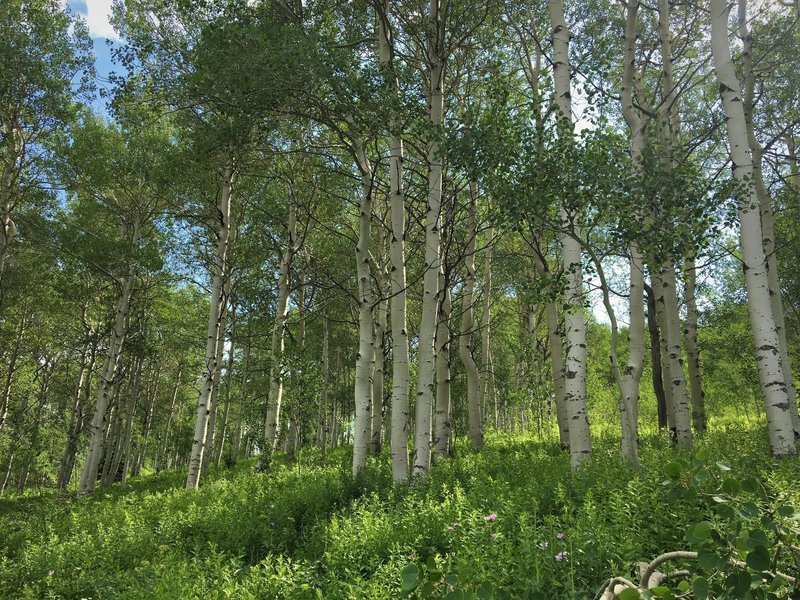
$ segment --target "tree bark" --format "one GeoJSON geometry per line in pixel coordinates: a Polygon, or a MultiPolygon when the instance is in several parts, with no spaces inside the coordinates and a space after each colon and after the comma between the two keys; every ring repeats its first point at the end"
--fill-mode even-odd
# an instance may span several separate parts
{"type": "Polygon", "coordinates": [[[361,143],[354,143],[354,148],[361,172],[362,180],[362,194],[359,219],[359,235],[356,250],[356,266],[358,281],[359,346],[355,368],[354,402],[355,416],[352,471],[353,477],[357,477],[365,470],[371,434],[372,376],[375,356],[373,330],[373,295],[369,261],[372,212],[372,168],[361,143]]]}
{"type": "MultiPolygon", "coordinates": [[[[586,362],[587,358],[586,329],[583,308],[583,272],[581,263],[580,228],[576,222],[576,215],[571,215],[562,203],[561,212],[562,226],[566,232],[562,234],[563,262],[567,280],[564,302],[566,307],[565,324],[566,355],[565,368],[565,394],[569,432],[571,464],[575,469],[591,458],[591,440],[586,399],[586,362]]],[[[570,33],[565,20],[563,0],[548,0],[552,28],[553,48],[553,67],[556,101],[560,112],[561,126],[560,135],[569,136],[570,140],[574,134],[571,111],[569,44],[570,33]]]]}
{"type": "Polygon", "coordinates": [[[217,351],[219,335],[225,303],[224,286],[229,271],[228,250],[228,243],[231,232],[231,206],[236,175],[232,158],[227,162],[222,178],[219,204],[217,208],[220,223],[212,272],[212,284],[206,340],[206,348],[196,418],[193,443],[190,458],[186,484],[186,490],[198,489],[206,445],[211,396],[215,374],[219,366],[219,358],[217,351]]]}
{"type": "Polygon", "coordinates": [[[450,452],[451,432],[451,392],[450,345],[451,335],[450,326],[452,307],[452,300],[449,282],[446,273],[440,272],[440,283],[441,297],[437,319],[436,348],[436,394],[433,448],[435,460],[449,456],[450,452]]]}
{"type": "Polygon", "coordinates": [[[271,343],[270,374],[270,386],[267,401],[267,411],[265,425],[265,441],[258,461],[257,470],[265,470],[269,467],[272,455],[278,444],[281,404],[282,406],[285,335],[288,317],[288,303],[290,292],[291,267],[297,250],[297,203],[293,190],[290,195],[288,223],[287,230],[287,245],[281,260],[278,287],[276,314],[271,343]]]}
{"type": "MultiPolygon", "coordinates": [[[[409,476],[408,442],[409,414],[409,350],[407,328],[406,298],[405,235],[405,194],[403,184],[403,168],[404,150],[397,117],[391,116],[389,123],[389,133],[388,140],[390,153],[389,164],[391,226],[392,230],[390,247],[391,269],[390,275],[391,283],[392,392],[391,401],[391,433],[392,477],[395,484],[405,482],[409,476]]],[[[393,63],[394,48],[389,19],[390,1],[384,0],[379,17],[379,55],[381,66],[388,71],[389,92],[392,99],[397,100],[399,86],[393,63]]]]}
{"type": "Polygon", "coordinates": [[[225,392],[223,412],[219,435],[214,447],[214,463],[215,471],[219,469],[227,435],[229,423],[233,377],[232,376],[234,364],[235,344],[236,314],[235,305],[231,304],[231,323],[230,344],[228,352],[228,358],[225,379],[225,392]]]}
{"type": "Polygon", "coordinates": [[[696,298],[696,261],[691,258],[686,260],[684,265],[685,279],[685,299],[687,310],[684,332],[684,338],[688,363],[689,380],[691,385],[692,423],[696,432],[704,432],[707,428],[707,423],[704,400],[705,396],[702,384],[702,373],[697,335],[698,321],[698,312],[696,298]]]}
{"type": "MultiPolygon", "coordinates": [[[[492,265],[492,252],[494,240],[494,227],[488,227],[486,246],[484,253],[484,267],[482,307],[480,328],[481,336],[481,368],[479,372],[480,378],[480,396],[481,414],[484,421],[490,399],[490,385],[492,377],[490,360],[491,348],[491,323],[492,265]]],[[[496,419],[492,419],[496,428],[496,419]]]]}
{"type": "Polygon", "coordinates": [[[476,274],[475,260],[477,229],[477,185],[470,183],[470,200],[467,230],[467,242],[464,261],[466,273],[462,291],[462,318],[459,345],[459,356],[463,364],[466,376],[466,394],[468,417],[468,434],[473,450],[481,450],[484,444],[483,435],[483,424],[481,408],[480,376],[475,359],[474,338],[474,293],[476,274]]]}
{"type": "MultiPolygon", "coordinates": [[[[102,457],[104,442],[103,436],[107,425],[107,413],[110,397],[110,391],[113,387],[125,339],[129,308],[136,277],[136,268],[132,261],[126,276],[122,282],[115,313],[114,325],[111,332],[105,359],[98,386],[98,397],[91,426],[91,437],[79,487],[81,493],[92,493],[95,488],[99,464],[102,457]]],[[[137,247],[141,233],[141,224],[138,219],[134,221],[131,238],[132,246],[137,247]]]]}
{"type": "Polygon", "coordinates": [[[429,471],[431,452],[431,427],[435,380],[435,340],[437,309],[439,292],[439,276],[442,181],[444,163],[439,141],[444,122],[444,97],[443,93],[444,71],[443,45],[444,41],[444,15],[440,15],[441,0],[432,0],[429,4],[427,43],[427,55],[429,72],[428,107],[428,116],[432,131],[427,151],[428,173],[428,197],[425,221],[425,243],[422,312],[419,333],[417,397],[415,412],[415,439],[413,463],[413,474],[418,477],[426,477],[429,471]]]}
{"type": "Polygon", "coordinates": [[[793,381],[793,375],[786,334],[785,316],[776,258],[774,219],[772,201],[763,176],[762,165],[763,149],[756,136],[753,120],[753,114],[755,99],[755,75],[753,65],[753,39],[747,23],[747,0],[738,0],[738,27],[739,37],[743,44],[742,53],[744,76],[744,94],[742,101],[747,132],[747,138],[752,160],[752,172],[756,195],[758,200],[771,305],[780,347],[780,357],[788,395],[793,428],[796,437],[800,437],[800,416],[798,412],[796,391],[793,381]]]}
{"type": "Polygon", "coordinates": [[[388,317],[389,276],[386,266],[385,258],[386,234],[381,226],[378,233],[378,244],[381,255],[381,260],[377,267],[378,272],[377,277],[380,298],[375,309],[375,325],[374,334],[375,338],[374,353],[374,368],[372,378],[372,411],[371,434],[371,452],[376,455],[380,453],[382,445],[382,430],[384,411],[384,373],[386,350],[386,333],[388,317]]]}
{"type": "Polygon", "coordinates": [[[753,208],[759,206],[757,192],[746,183],[752,180],[753,171],[747,136],[747,128],[740,89],[732,61],[728,39],[728,24],[729,8],[725,0],[711,0],[710,8],[712,31],[711,35],[712,53],[724,111],[734,178],[740,185],[737,195],[740,226],[740,237],[751,324],[772,452],[774,456],[781,457],[796,454],[788,391],[780,357],[780,344],[771,302],[769,280],[759,212],[753,208]]]}
{"type": "MultiPolygon", "coordinates": [[[[218,404],[220,389],[222,366],[222,361],[224,354],[224,347],[227,317],[227,307],[222,305],[217,344],[215,353],[216,359],[216,368],[213,377],[212,389],[209,401],[209,407],[205,449],[203,455],[201,467],[201,477],[205,477],[208,473],[209,468],[215,451],[216,435],[216,418],[218,411],[218,404]]],[[[228,298],[227,293],[223,297],[228,298]]]]}
{"type": "Polygon", "coordinates": [[[319,399],[318,411],[317,445],[320,450],[324,451],[328,442],[328,421],[327,417],[328,407],[328,390],[330,373],[329,362],[329,337],[327,311],[323,311],[323,318],[322,362],[322,382],[319,399]]]}

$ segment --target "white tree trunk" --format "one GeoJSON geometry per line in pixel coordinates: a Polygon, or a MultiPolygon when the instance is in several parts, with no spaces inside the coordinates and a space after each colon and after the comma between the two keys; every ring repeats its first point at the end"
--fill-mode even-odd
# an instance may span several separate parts
{"type": "Polygon", "coordinates": [[[441,272],[440,281],[441,299],[439,305],[439,309],[436,339],[436,396],[434,430],[434,455],[436,459],[447,457],[450,452],[451,428],[451,394],[450,343],[451,337],[450,324],[452,308],[452,298],[449,284],[445,275],[441,272]]]}
{"type": "MultiPolygon", "coordinates": [[[[115,313],[114,325],[111,332],[105,359],[100,375],[97,400],[90,430],[90,442],[81,477],[79,488],[80,493],[92,493],[95,488],[100,462],[103,456],[104,436],[107,426],[107,413],[126,333],[128,314],[136,276],[135,265],[132,264],[122,283],[115,313]]],[[[141,233],[141,224],[137,219],[134,223],[131,239],[134,247],[138,244],[141,233]]]]}
{"type": "Polygon", "coordinates": [[[753,68],[752,36],[747,23],[747,0],[738,0],[738,13],[739,35],[743,45],[744,92],[743,106],[747,130],[748,143],[752,158],[754,184],[759,203],[764,251],[767,262],[767,270],[770,292],[770,299],[780,346],[781,361],[788,394],[793,427],[796,436],[800,436],[800,416],[798,415],[796,390],[794,386],[791,362],[788,350],[783,302],[777,268],[773,208],[769,192],[763,178],[762,165],[763,150],[755,134],[753,115],[755,96],[755,76],[753,68]]]}
{"type": "Polygon", "coordinates": [[[427,152],[428,170],[428,198],[425,222],[425,239],[423,292],[417,367],[417,396],[415,414],[415,439],[413,463],[413,475],[421,477],[427,476],[430,464],[431,450],[431,427],[435,380],[435,355],[434,342],[436,327],[439,279],[440,235],[443,162],[439,141],[439,137],[444,123],[444,97],[443,93],[444,63],[441,53],[444,40],[443,17],[439,15],[440,0],[431,0],[429,8],[427,57],[429,62],[429,120],[432,130],[427,152]]]}
{"type": "Polygon", "coordinates": [[[323,311],[323,318],[322,362],[321,368],[322,372],[322,383],[320,393],[318,408],[317,447],[324,451],[328,440],[328,426],[327,413],[329,377],[329,338],[327,312],[323,311]]]}
{"type": "Polygon", "coordinates": [[[272,332],[270,366],[270,384],[267,402],[267,410],[265,424],[264,447],[260,449],[261,452],[256,470],[264,470],[269,467],[272,454],[278,445],[283,389],[285,334],[289,312],[288,305],[290,293],[291,266],[297,250],[297,205],[293,189],[290,193],[287,232],[287,244],[280,264],[276,310],[276,318],[272,332]]]}
{"type": "Polygon", "coordinates": [[[728,38],[728,24],[729,8],[725,0],[711,0],[712,52],[724,111],[734,177],[742,186],[737,195],[739,208],[740,238],[750,317],[756,351],[756,358],[764,401],[772,452],[774,456],[796,455],[795,440],[789,406],[789,397],[780,357],[780,346],[771,303],[766,257],[764,253],[762,232],[756,191],[747,182],[752,181],[753,171],[747,136],[747,128],[740,89],[731,56],[728,38]]]}
{"type": "Polygon", "coordinates": [[[220,222],[212,272],[212,284],[206,340],[205,357],[197,408],[193,443],[189,463],[186,485],[187,490],[197,489],[199,485],[204,453],[206,449],[206,440],[211,394],[214,382],[214,375],[219,366],[219,358],[217,354],[218,340],[222,317],[224,284],[228,273],[228,242],[231,230],[231,205],[235,175],[232,161],[229,161],[225,168],[222,180],[218,212],[218,217],[220,222]]]}
{"type": "Polygon", "coordinates": [[[663,266],[660,276],[664,301],[664,312],[665,320],[664,337],[666,341],[667,360],[669,365],[669,386],[671,390],[674,434],[679,448],[692,448],[692,435],[688,393],[683,368],[681,330],[681,325],[677,295],[677,281],[671,261],[667,261],[663,266]]]}
{"type": "MultiPolygon", "coordinates": [[[[681,328],[674,259],[668,255],[660,265],[661,269],[660,275],[663,288],[665,325],[664,336],[666,343],[666,358],[669,365],[669,387],[672,398],[672,406],[676,441],[679,447],[688,448],[692,447],[692,436],[688,392],[683,369],[681,334],[681,328]]],[[[670,152],[663,162],[667,169],[672,170],[675,164],[672,147],[679,133],[677,92],[674,84],[670,22],[670,5],[668,0],[658,0],[659,32],[662,60],[661,82],[662,86],[662,101],[659,109],[662,135],[667,135],[666,145],[670,152]]]]}
{"type": "MultiPolygon", "coordinates": [[[[209,409],[206,438],[205,447],[201,467],[201,478],[206,476],[214,454],[214,447],[216,440],[216,418],[218,411],[218,406],[222,369],[222,365],[224,354],[224,345],[227,316],[227,308],[224,304],[221,308],[221,314],[217,345],[215,353],[217,364],[213,378],[212,390],[209,401],[209,409]]],[[[222,302],[226,302],[225,298],[222,302]]]]}
{"type": "Polygon", "coordinates": [[[707,429],[707,423],[705,410],[704,393],[702,385],[702,373],[697,335],[698,323],[698,312],[696,298],[696,263],[693,258],[686,260],[684,265],[685,279],[685,299],[687,310],[684,332],[684,337],[688,366],[689,379],[691,388],[692,422],[695,431],[702,432],[707,429]]]}
{"type": "Polygon", "coordinates": [[[475,359],[474,338],[474,291],[476,275],[475,260],[477,229],[477,190],[475,184],[470,184],[470,201],[467,231],[467,242],[464,261],[466,273],[462,291],[462,318],[459,345],[459,356],[463,364],[466,376],[466,395],[468,415],[468,434],[473,450],[479,450],[483,448],[483,424],[481,407],[480,376],[475,359]]]}
{"type": "Polygon", "coordinates": [[[481,415],[484,420],[490,399],[491,367],[490,363],[491,345],[491,324],[492,264],[492,252],[494,240],[494,227],[489,227],[487,232],[486,245],[484,253],[484,274],[482,288],[482,307],[480,328],[481,336],[481,368],[479,372],[480,376],[480,395],[481,415]]]}
{"type": "MultiPolygon", "coordinates": [[[[390,154],[389,162],[390,190],[389,195],[392,233],[390,247],[391,269],[390,275],[391,283],[392,392],[391,403],[391,437],[392,475],[394,483],[402,483],[408,479],[409,378],[409,355],[406,307],[405,230],[405,197],[403,183],[403,143],[398,131],[398,121],[391,117],[389,124],[389,135],[388,139],[390,154]]],[[[381,66],[387,70],[391,97],[398,98],[398,81],[393,69],[393,42],[388,21],[390,0],[384,0],[383,9],[379,17],[379,54],[381,66]]]]}
{"type": "Polygon", "coordinates": [[[359,346],[355,368],[354,402],[355,412],[352,471],[353,477],[357,477],[365,470],[371,435],[372,378],[374,362],[373,311],[373,295],[369,261],[372,211],[372,167],[360,143],[353,143],[362,177],[362,194],[359,218],[359,235],[356,250],[356,267],[358,282],[359,346]]]}
{"type": "Polygon", "coordinates": [[[382,226],[378,233],[378,246],[380,250],[380,262],[377,266],[377,276],[380,299],[375,309],[374,340],[374,354],[372,382],[371,452],[376,455],[380,453],[383,440],[382,433],[384,417],[384,377],[386,346],[386,334],[388,318],[390,288],[389,275],[386,263],[386,234],[382,226]]]}
{"type": "MultiPolygon", "coordinates": [[[[565,394],[569,432],[571,464],[574,469],[591,457],[591,438],[586,399],[586,362],[587,358],[586,329],[583,308],[583,282],[580,243],[576,240],[581,236],[579,226],[575,221],[576,215],[570,215],[563,204],[561,210],[562,227],[566,230],[562,237],[564,270],[567,275],[564,303],[567,308],[565,316],[566,361],[565,366],[565,394]]],[[[556,101],[564,124],[562,131],[565,135],[573,135],[571,108],[569,42],[570,33],[565,20],[563,0],[548,0],[552,28],[553,46],[553,71],[556,101]]]]}

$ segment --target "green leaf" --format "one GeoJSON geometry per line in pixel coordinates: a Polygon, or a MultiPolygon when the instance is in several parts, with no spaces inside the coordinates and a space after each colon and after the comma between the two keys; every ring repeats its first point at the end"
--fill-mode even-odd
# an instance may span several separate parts
{"type": "Polygon", "coordinates": [[[677,584],[677,589],[681,592],[685,592],[689,590],[690,588],[690,583],[686,580],[682,580],[677,584]]]}
{"type": "Polygon", "coordinates": [[[738,598],[742,598],[750,588],[751,579],[749,574],[744,571],[738,570],[728,575],[725,581],[726,588],[732,589],[733,595],[738,598]]]}
{"type": "Polygon", "coordinates": [[[411,563],[404,568],[401,573],[401,589],[404,594],[408,594],[415,590],[420,585],[420,571],[417,565],[413,563],[411,563]]]}
{"type": "Polygon", "coordinates": [[[692,592],[694,596],[695,600],[705,600],[708,598],[709,590],[709,581],[704,577],[700,576],[696,576],[692,582],[692,592]]]}
{"type": "Polygon", "coordinates": [[[660,597],[665,600],[670,600],[674,598],[674,594],[672,592],[668,587],[664,586],[658,586],[650,589],[650,591],[655,595],[660,597]]]}
{"type": "Polygon", "coordinates": [[[617,597],[620,600],[641,600],[641,595],[637,589],[631,588],[627,588],[621,592],[617,597]]]}
{"type": "Polygon", "coordinates": [[[705,448],[698,451],[695,456],[695,459],[700,462],[704,462],[707,461],[710,456],[710,452],[706,449],[705,448]]]}
{"type": "Polygon", "coordinates": [[[729,495],[734,496],[741,491],[741,485],[738,480],[732,477],[727,477],[723,482],[721,487],[723,492],[729,495]]]}
{"type": "Polygon", "coordinates": [[[698,553],[698,565],[704,570],[708,572],[713,572],[724,567],[727,563],[727,561],[712,551],[707,549],[701,549],[698,553]]]}
{"type": "Polygon", "coordinates": [[[665,473],[670,479],[675,480],[679,478],[681,474],[682,470],[682,466],[677,462],[672,461],[666,464],[664,468],[665,473]]]}
{"type": "Polygon", "coordinates": [[[490,584],[482,583],[476,590],[478,597],[483,600],[490,600],[494,595],[494,589],[490,584]]]}
{"type": "Polygon", "coordinates": [[[768,549],[769,543],[768,538],[766,534],[763,530],[759,529],[753,529],[748,532],[748,536],[746,540],[746,544],[749,549],[753,550],[756,546],[761,545],[768,549]]]}
{"type": "Polygon", "coordinates": [[[710,522],[703,521],[698,523],[687,531],[686,538],[689,543],[693,545],[696,545],[710,539],[713,528],[710,522]]]}
{"type": "Polygon", "coordinates": [[[755,478],[751,477],[745,477],[741,482],[742,490],[749,493],[757,493],[759,490],[759,486],[758,482],[755,478]]]}
{"type": "Polygon", "coordinates": [[[756,571],[764,571],[769,569],[771,561],[767,549],[762,545],[757,545],[754,549],[747,554],[746,563],[750,568],[756,571]]]}

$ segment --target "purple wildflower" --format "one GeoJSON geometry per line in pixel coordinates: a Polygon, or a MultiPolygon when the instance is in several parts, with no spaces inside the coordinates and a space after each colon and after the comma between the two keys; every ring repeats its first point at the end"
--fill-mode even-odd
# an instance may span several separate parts
{"type": "Polygon", "coordinates": [[[563,532],[559,532],[556,534],[556,538],[560,540],[564,539],[565,535],[563,532]]]}
{"type": "Polygon", "coordinates": [[[565,551],[561,551],[555,555],[555,559],[556,561],[560,561],[565,558],[569,554],[565,551]]]}
{"type": "Polygon", "coordinates": [[[497,514],[495,513],[491,513],[485,517],[484,518],[486,522],[492,522],[496,520],[497,518],[497,514]]]}

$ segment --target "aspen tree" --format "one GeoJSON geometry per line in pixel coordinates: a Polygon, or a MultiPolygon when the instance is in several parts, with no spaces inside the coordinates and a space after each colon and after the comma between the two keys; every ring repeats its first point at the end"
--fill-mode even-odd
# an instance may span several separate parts
{"type": "Polygon", "coordinates": [[[742,100],[747,131],[747,137],[752,159],[752,167],[753,183],[759,203],[763,242],[770,293],[770,300],[780,346],[781,362],[787,389],[794,432],[796,436],[800,436],[800,416],[798,412],[796,390],[793,383],[793,376],[786,335],[786,328],[783,302],[777,267],[773,208],[769,191],[765,183],[762,169],[763,149],[756,136],[753,120],[756,80],[753,62],[753,38],[748,25],[747,16],[747,0],[738,0],[738,34],[742,44],[742,53],[744,76],[744,94],[742,100]]]}
{"type": "MultiPolygon", "coordinates": [[[[98,396],[90,430],[90,442],[81,477],[79,488],[80,493],[92,493],[95,488],[100,462],[103,457],[104,434],[108,421],[108,408],[127,332],[128,313],[136,279],[136,264],[132,261],[127,274],[122,281],[116,306],[114,322],[98,384],[98,396]]],[[[134,247],[138,245],[141,235],[142,224],[137,216],[132,223],[131,240],[134,247]]]]}
{"type": "Polygon", "coordinates": [[[421,477],[427,476],[430,464],[431,450],[431,430],[435,380],[435,339],[437,310],[439,291],[439,264],[441,236],[441,206],[444,162],[439,141],[444,123],[444,59],[443,52],[445,20],[449,0],[431,0],[429,4],[427,39],[428,83],[427,95],[429,123],[432,129],[427,151],[428,173],[427,206],[425,221],[425,239],[423,292],[417,368],[418,381],[415,414],[415,440],[413,458],[413,475],[421,477]]]}
{"type": "MultiPolygon", "coordinates": [[[[406,307],[405,224],[405,194],[403,184],[403,167],[404,149],[398,121],[394,116],[389,119],[389,133],[388,140],[390,153],[389,166],[391,233],[390,253],[391,265],[390,277],[391,281],[392,392],[391,397],[391,435],[392,477],[395,484],[408,480],[409,360],[406,307]]],[[[381,9],[378,13],[379,55],[381,66],[386,70],[390,96],[393,101],[397,101],[399,84],[394,68],[394,48],[390,20],[390,0],[383,0],[381,9]]]]}
{"type": "Polygon", "coordinates": [[[684,274],[685,278],[684,291],[686,306],[686,316],[684,332],[684,339],[688,364],[688,371],[691,388],[692,423],[696,432],[704,432],[707,428],[707,424],[701,366],[697,335],[698,325],[698,314],[696,294],[696,286],[697,270],[695,258],[687,258],[684,263],[684,274]]]}
{"type": "Polygon", "coordinates": [[[468,433],[473,450],[479,450],[483,448],[483,424],[481,407],[480,376],[474,356],[474,291],[476,275],[475,259],[477,230],[477,185],[470,183],[467,232],[467,242],[464,259],[465,279],[462,288],[462,318],[459,345],[459,356],[463,364],[466,376],[466,396],[468,416],[468,433]]]}
{"type": "Polygon", "coordinates": [[[216,233],[217,240],[212,269],[211,290],[204,362],[195,423],[194,436],[185,489],[198,489],[207,437],[208,418],[215,373],[219,366],[220,357],[217,353],[219,334],[222,321],[225,301],[223,295],[225,282],[229,272],[228,243],[231,232],[231,208],[236,178],[236,173],[232,158],[227,161],[222,175],[217,212],[219,227],[216,233]]]}
{"type": "Polygon", "coordinates": [[[356,261],[358,284],[359,344],[356,360],[354,393],[355,419],[353,434],[353,450],[352,473],[355,478],[364,471],[369,448],[371,428],[372,377],[374,360],[373,303],[372,283],[370,273],[370,246],[373,186],[372,179],[372,166],[361,143],[353,139],[352,146],[361,173],[362,189],[359,218],[359,232],[356,250],[356,261]]]}
{"type": "MultiPolygon", "coordinates": [[[[571,464],[574,469],[591,458],[591,438],[586,400],[586,363],[587,359],[586,330],[583,308],[583,284],[580,243],[571,234],[579,236],[580,228],[576,214],[571,214],[562,203],[561,210],[562,227],[567,231],[562,236],[562,253],[567,282],[564,301],[568,308],[565,315],[566,360],[565,365],[565,394],[569,432],[571,464]]],[[[568,138],[566,142],[571,143],[573,129],[571,108],[569,42],[570,33],[565,20],[563,0],[548,0],[552,28],[553,48],[553,66],[556,102],[560,113],[560,134],[568,138]]]]}
{"type": "MultiPolygon", "coordinates": [[[[666,356],[669,366],[669,388],[672,399],[675,437],[678,447],[687,448],[692,447],[692,436],[688,393],[683,369],[680,314],[677,293],[677,282],[673,257],[670,253],[657,265],[662,287],[661,292],[664,304],[664,337],[666,345],[666,356]]],[[[673,148],[673,140],[678,134],[676,88],[674,82],[670,26],[670,9],[669,0],[658,0],[659,34],[662,58],[662,71],[661,75],[662,95],[659,113],[662,134],[667,136],[666,144],[669,156],[664,160],[665,167],[670,171],[674,169],[673,148]]]]}
{"type": "Polygon", "coordinates": [[[740,228],[740,241],[752,331],[772,453],[776,457],[796,455],[788,392],[780,358],[780,344],[771,303],[767,263],[764,251],[758,197],[753,185],[753,164],[747,137],[747,127],[741,92],[732,60],[728,38],[729,5],[723,0],[711,0],[710,4],[712,56],[726,120],[726,127],[733,174],[739,186],[737,194],[740,228]]]}
{"type": "Polygon", "coordinates": [[[264,444],[258,461],[257,470],[264,470],[269,467],[271,456],[277,447],[282,403],[285,342],[285,334],[288,317],[288,305],[290,290],[291,267],[297,250],[297,201],[292,183],[290,181],[289,194],[289,209],[286,246],[280,264],[276,312],[272,335],[270,361],[270,383],[265,424],[264,444]]]}

